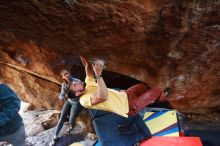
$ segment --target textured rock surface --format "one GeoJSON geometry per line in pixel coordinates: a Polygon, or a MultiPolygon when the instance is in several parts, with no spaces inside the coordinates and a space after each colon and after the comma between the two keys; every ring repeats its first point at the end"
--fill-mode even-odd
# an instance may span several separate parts
{"type": "MultiPolygon", "coordinates": [[[[56,129],[55,125],[56,126],[58,119],[59,112],[55,110],[45,110],[43,111],[31,111],[21,112],[21,115],[23,119],[25,128],[26,136],[26,146],[48,146],[52,139],[54,135],[56,129]]],[[[59,137],[57,141],[56,146],[67,146],[73,143],[76,143],[81,142],[81,143],[86,145],[87,146],[91,146],[95,143],[96,139],[96,138],[92,140],[89,136],[93,134],[87,132],[85,128],[81,125],[83,123],[76,124],[75,129],[70,133],[65,132],[69,129],[69,123],[65,122],[59,134],[59,137]]],[[[0,146],[11,146],[11,145],[5,142],[0,142],[0,146]]]]}
{"type": "MultiPolygon", "coordinates": [[[[83,130],[78,126],[77,126],[71,134],[67,134],[66,131],[68,128],[67,124],[64,124],[64,125],[60,133],[60,138],[57,140],[56,145],[57,146],[68,146],[73,143],[80,142],[87,142],[87,146],[92,146],[95,142],[97,140],[91,140],[83,130]]],[[[48,146],[49,144],[50,143],[55,131],[55,128],[51,128],[53,129],[45,130],[45,131],[38,134],[34,136],[31,136],[26,138],[26,145],[31,146],[48,146]]]]}
{"type": "MultiPolygon", "coordinates": [[[[45,1],[33,0],[20,1],[8,0],[0,0],[0,61],[1,65],[0,72],[0,81],[8,83],[16,90],[23,100],[32,104],[32,108],[38,107],[45,108],[60,108],[62,102],[58,102],[56,98],[59,91],[59,86],[60,80],[58,75],[60,70],[65,67],[73,72],[75,76],[83,78],[83,71],[79,64],[79,59],[75,56],[84,55],[89,58],[96,57],[102,57],[107,61],[108,65],[107,70],[117,72],[146,82],[150,85],[158,85],[162,87],[169,86],[173,88],[174,92],[170,100],[171,105],[183,112],[195,112],[200,113],[220,110],[220,36],[220,0],[209,1],[201,0],[178,1],[168,0],[138,0],[116,1],[74,0],[49,0],[45,1]]],[[[121,80],[117,80],[119,85],[121,80]]]]}
{"type": "Polygon", "coordinates": [[[21,113],[22,118],[23,118],[26,134],[27,137],[32,136],[33,136],[46,130],[56,126],[59,118],[60,112],[59,112],[55,110],[48,110],[44,111],[30,111],[23,113],[21,113]]]}

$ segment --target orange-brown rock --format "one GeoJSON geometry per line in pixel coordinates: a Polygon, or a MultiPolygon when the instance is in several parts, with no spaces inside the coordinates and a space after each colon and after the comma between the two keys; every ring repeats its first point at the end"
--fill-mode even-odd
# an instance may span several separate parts
{"type": "MultiPolygon", "coordinates": [[[[26,102],[32,103],[33,107],[59,108],[62,103],[55,98],[58,94],[60,81],[59,72],[62,68],[68,68],[76,76],[83,77],[83,71],[78,56],[83,55],[89,58],[98,57],[104,58],[108,62],[107,70],[123,74],[148,83],[150,86],[157,85],[164,87],[169,86],[173,88],[174,92],[170,99],[171,105],[183,112],[196,112],[198,113],[216,111],[220,110],[220,19],[220,0],[210,1],[196,1],[192,0],[184,1],[160,0],[138,0],[116,1],[80,0],[49,0],[45,1],[29,0],[26,1],[0,0],[0,61],[1,65],[0,72],[0,80],[10,84],[26,102]]],[[[117,84],[121,84],[120,79],[117,84]]]]}

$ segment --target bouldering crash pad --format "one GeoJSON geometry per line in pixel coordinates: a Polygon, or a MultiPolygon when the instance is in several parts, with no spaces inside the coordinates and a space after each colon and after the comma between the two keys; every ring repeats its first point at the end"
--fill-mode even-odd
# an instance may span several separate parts
{"type": "MultiPolygon", "coordinates": [[[[125,118],[114,113],[106,112],[107,111],[94,110],[90,110],[92,117],[95,130],[99,141],[98,140],[94,146],[111,146],[115,145],[126,146],[132,146],[136,143],[137,143],[144,138],[143,136],[137,128],[135,124],[138,120],[144,120],[145,123],[148,127],[150,131],[152,136],[173,136],[178,137],[179,135],[179,130],[177,117],[176,112],[175,110],[169,110],[165,109],[167,110],[155,111],[143,110],[140,114],[135,117],[125,118]]],[[[72,146],[76,146],[78,145],[74,145],[72,146]]]]}
{"type": "Polygon", "coordinates": [[[169,110],[171,111],[165,110],[167,111],[151,112],[145,112],[143,118],[143,119],[150,130],[153,137],[154,136],[174,136],[179,137],[179,131],[178,122],[176,114],[177,113],[173,110],[169,110]]]}
{"type": "Polygon", "coordinates": [[[202,146],[202,143],[199,137],[152,137],[152,138],[140,144],[140,146],[202,146]]]}

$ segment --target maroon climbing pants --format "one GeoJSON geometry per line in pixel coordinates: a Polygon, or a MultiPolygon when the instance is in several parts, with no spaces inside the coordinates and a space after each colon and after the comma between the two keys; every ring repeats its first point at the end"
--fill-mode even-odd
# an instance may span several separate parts
{"type": "Polygon", "coordinates": [[[158,99],[159,101],[163,101],[165,99],[164,94],[161,88],[157,87],[154,87],[150,88],[146,85],[142,83],[138,84],[137,84],[131,87],[124,91],[127,93],[128,97],[129,111],[128,115],[132,116],[137,114],[138,112],[151,103],[158,99]]]}

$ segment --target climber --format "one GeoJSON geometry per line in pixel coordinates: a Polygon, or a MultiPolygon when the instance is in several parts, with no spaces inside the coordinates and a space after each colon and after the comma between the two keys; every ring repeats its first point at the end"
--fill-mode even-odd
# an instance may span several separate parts
{"type": "Polygon", "coordinates": [[[81,80],[74,78],[73,78],[71,74],[66,70],[62,70],[61,72],[61,76],[64,82],[62,83],[60,95],[57,97],[61,100],[65,98],[66,97],[68,98],[65,102],[62,108],[61,115],[57,125],[55,133],[51,142],[50,145],[51,146],[55,145],[56,141],[58,138],[59,133],[62,128],[63,124],[69,113],[70,110],[69,122],[71,126],[70,127],[67,132],[71,132],[75,126],[75,120],[80,111],[81,111],[82,107],[79,102],[79,98],[74,95],[76,94],[72,94],[69,90],[70,84],[73,82],[77,82],[81,80]]]}
{"type": "MultiPolygon", "coordinates": [[[[126,90],[121,91],[117,91],[112,89],[107,88],[104,80],[102,76],[102,72],[104,67],[104,61],[100,60],[94,61],[93,65],[87,61],[84,57],[81,57],[81,60],[85,68],[86,76],[85,82],[86,84],[85,88],[82,81],[73,82],[70,86],[70,90],[74,92],[76,96],[80,96],[80,101],[81,105],[87,108],[92,109],[104,110],[106,111],[113,112],[124,117],[134,116],[142,109],[146,106],[155,101],[164,101],[165,97],[169,95],[166,91],[165,93],[158,87],[154,87],[149,89],[147,85],[143,83],[135,85],[126,90]]],[[[148,129],[144,136],[149,137],[148,129]]],[[[142,124],[147,126],[144,123],[142,124]]]]}
{"type": "Polygon", "coordinates": [[[18,112],[19,112],[20,108],[20,100],[18,97],[7,85],[3,84],[0,83],[0,142],[2,141],[6,141],[13,145],[14,146],[25,146],[25,131],[23,121],[21,117],[18,112]]]}
{"type": "Polygon", "coordinates": [[[86,77],[85,81],[86,85],[85,88],[83,82],[79,80],[73,82],[70,86],[70,90],[74,92],[76,96],[80,96],[80,104],[87,108],[103,110],[113,112],[125,117],[129,115],[135,115],[143,108],[156,100],[161,102],[166,100],[166,97],[171,93],[166,91],[162,91],[162,89],[158,87],[153,87],[149,89],[147,85],[144,83],[137,84],[131,87],[126,90],[119,91],[107,88],[104,80],[102,77],[102,73],[104,65],[104,61],[100,60],[96,60],[92,66],[84,57],[81,57],[81,60],[85,67],[86,77]]]}

